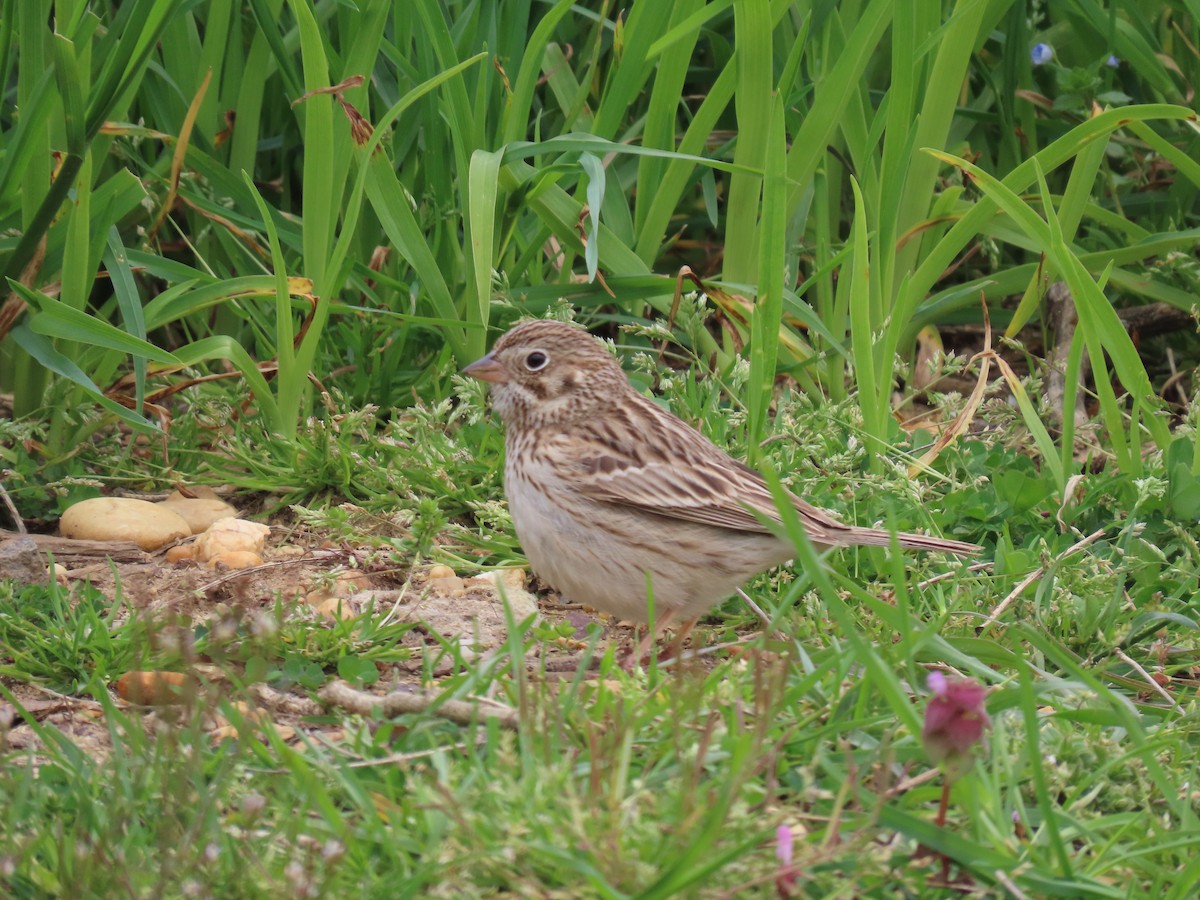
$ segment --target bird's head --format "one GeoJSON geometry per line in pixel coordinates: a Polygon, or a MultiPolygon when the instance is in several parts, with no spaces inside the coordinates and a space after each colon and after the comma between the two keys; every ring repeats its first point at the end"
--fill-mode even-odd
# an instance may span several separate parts
{"type": "Polygon", "coordinates": [[[493,406],[507,425],[562,426],[593,415],[630,388],[624,372],[603,343],[574,324],[539,319],[517,325],[501,336],[490,353],[466,367],[464,373],[492,384],[493,406]]]}

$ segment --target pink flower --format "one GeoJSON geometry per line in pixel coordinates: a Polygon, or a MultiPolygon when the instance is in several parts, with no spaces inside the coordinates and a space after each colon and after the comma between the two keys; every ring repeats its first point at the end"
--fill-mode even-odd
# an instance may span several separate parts
{"type": "Polygon", "coordinates": [[[790,827],[784,823],[777,827],[776,838],[776,856],[780,866],[780,871],[776,878],[776,890],[781,898],[791,897],[791,888],[796,884],[798,876],[795,871],[790,871],[793,859],[793,848],[794,836],[790,827]]]}
{"type": "Polygon", "coordinates": [[[793,857],[793,834],[790,827],[785,824],[778,825],[776,836],[776,856],[781,866],[786,867],[791,865],[793,857]]]}
{"type": "Polygon", "coordinates": [[[940,766],[950,780],[955,780],[969,769],[973,760],[973,748],[980,743],[991,721],[983,705],[989,689],[974,680],[962,679],[949,680],[942,672],[932,672],[928,679],[928,686],[933,695],[927,704],[922,735],[924,746],[933,761],[940,766]]]}

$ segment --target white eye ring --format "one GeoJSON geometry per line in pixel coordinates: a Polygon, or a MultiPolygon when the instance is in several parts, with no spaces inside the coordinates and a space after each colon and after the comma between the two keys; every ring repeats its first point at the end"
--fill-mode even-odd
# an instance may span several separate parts
{"type": "Polygon", "coordinates": [[[527,369],[532,372],[542,371],[550,362],[550,357],[545,351],[539,350],[532,350],[525,358],[524,363],[527,369]]]}

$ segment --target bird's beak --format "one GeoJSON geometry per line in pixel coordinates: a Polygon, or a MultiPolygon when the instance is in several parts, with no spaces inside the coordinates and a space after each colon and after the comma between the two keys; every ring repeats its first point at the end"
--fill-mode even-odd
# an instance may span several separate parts
{"type": "Polygon", "coordinates": [[[492,383],[503,383],[509,379],[503,366],[492,354],[488,354],[472,363],[463,369],[463,373],[475,378],[492,383]]]}

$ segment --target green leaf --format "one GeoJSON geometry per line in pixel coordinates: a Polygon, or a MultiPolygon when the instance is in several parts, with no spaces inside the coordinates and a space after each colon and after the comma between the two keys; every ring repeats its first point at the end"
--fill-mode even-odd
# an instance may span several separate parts
{"type": "Polygon", "coordinates": [[[354,656],[341,656],[337,662],[337,669],[339,677],[352,684],[367,685],[373,684],[379,680],[380,675],[377,666],[369,660],[354,656]]]}
{"type": "Polygon", "coordinates": [[[118,351],[162,363],[179,364],[178,358],[143,339],[135,337],[104,321],[81,311],[71,308],[40,292],[32,290],[9,278],[10,288],[22,296],[31,307],[37,310],[30,318],[30,328],[38,334],[118,351]]]}
{"type": "Polygon", "coordinates": [[[158,432],[155,424],[134,412],[109,399],[75,363],[57,351],[46,337],[34,332],[27,323],[21,322],[10,333],[14,341],[42,366],[78,385],[86,391],[104,408],[140,431],[158,432]]]}
{"type": "Polygon", "coordinates": [[[747,386],[749,463],[756,464],[760,454],[760,444],[766,436],[770,406],[773,399],[779,348],[779,331],[782,318],[786,249],[785,173],[786,159],[786,141],[784,112],[780,95],[776,94],[770,106],[771,115],[764,148],[766,172],[763,182],[762,233],[758,246],[757,277],[758,290],[751,318],[750,375],[747,386]]]}
{"type": "Polygon", "coordinates": [[[580,166],[587,175],[588,220],[591,227],[587,235],[585,247],[585,262],[589,281],[594,280],[598,270],[599,249],[600,217],[604,196],[606,179],[604,169],[599,158],[590,153],[582,153],[580,157],[580,166]]]}
{"type": "MultiPolygon", "coordinates": [[[[475,303],[467,308],[467,321],[486,325],[489,321],[494,265],[493,259],[500,169],[503,153],[503,148],[492,152],[477,150],[473,153],[468,176],[470,184],[468,218],[469,234],[475,303]]],[[[468,332],[466,338],[466,356],[481,356],[486,346],[486,334],[468,332]]]]}
{"type": "Polygon", "coordinates": [[[893,802],[883,806],[879,814],[879,823],[882,827],[900,832],[911,840],[952,859],[967,870],[982,875],[989,874],[994,870],[1010,871],[1018,864],[1016,859],[995,848],[969,839],[961,830],[938,826],[927,820],[916,817],[900,809],[893,802]]]}
{"type": "MultiPolygon", "coordinates": [[[[109,229],[107,237],[107,251],[104,256],[104,261],[128,335],[148,345],[144,316],[144,310],[118,229],[114,226],[109,229]]],[[[135,354],[133,360],[135,380],[135,409],[141,410],[145,389],[146,367],[147,356],[135,354]]]]}

